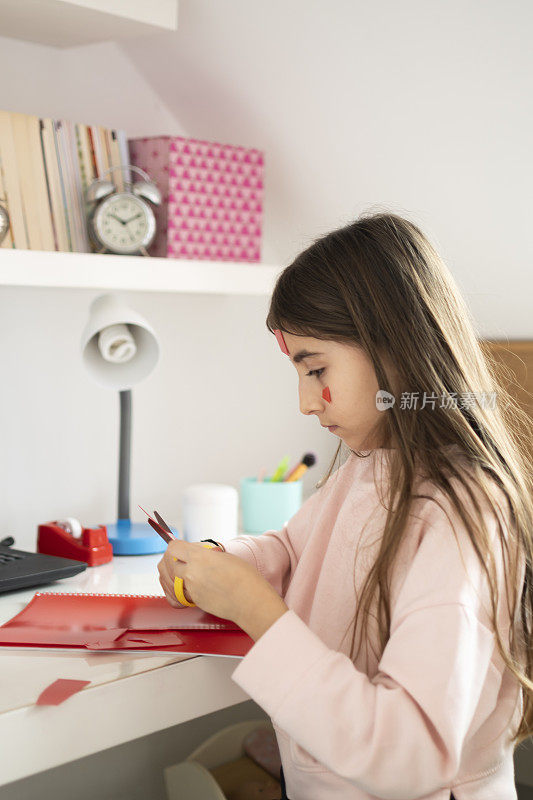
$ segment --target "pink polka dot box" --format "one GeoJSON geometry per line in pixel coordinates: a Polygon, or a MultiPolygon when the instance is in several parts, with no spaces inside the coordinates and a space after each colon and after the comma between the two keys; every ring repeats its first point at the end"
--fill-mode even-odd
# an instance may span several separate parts
{"type": "Polygon", "coordinates": [[[131,163],[146,171],[159,187],[163,200],[161,206],[153,208],[157,224],[156,236],[148,251],[153,256],[183,259],[203,259],[215,261],[260,262],[264,156],[260,150],[173,136],[132,138],[128,142],[131,163]]]}

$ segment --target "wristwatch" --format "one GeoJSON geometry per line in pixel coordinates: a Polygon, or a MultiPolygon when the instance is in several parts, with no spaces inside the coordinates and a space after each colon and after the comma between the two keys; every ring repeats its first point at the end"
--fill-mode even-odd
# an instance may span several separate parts
{"type": "Polygon", "coordinates": [[[225,553],[226,551],[224,545],[212,539],[207,539],[203,540],[200,541],[204,542],[209,542],[216,546],[221,548],[225,553]]]}

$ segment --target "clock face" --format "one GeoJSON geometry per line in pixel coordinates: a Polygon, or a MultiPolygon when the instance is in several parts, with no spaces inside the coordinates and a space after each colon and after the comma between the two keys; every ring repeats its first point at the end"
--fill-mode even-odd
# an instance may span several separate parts
{"type": "Polygon", "coordinates": [[[152,209],[144,200],[132,194],[125,192],[112,194],[96,207],[92,221],[92,232],[98,242],[112,252],[126,254],[135,253],[139,251],[141,247],[148,247],[155,235],[155,219],[152,209]]]}
{"type": "Polygon", "coordinates": [[[0,205],[0,243],[7,234],[9,230],[9,218],[7,212],[4,207],[0,205]]]}

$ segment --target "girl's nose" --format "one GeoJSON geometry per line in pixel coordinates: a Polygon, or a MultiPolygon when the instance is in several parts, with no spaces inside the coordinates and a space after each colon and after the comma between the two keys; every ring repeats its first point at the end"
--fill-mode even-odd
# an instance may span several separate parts
{"type": "Polygon", "coordinates": [[[299,404],[301,413],[307,415],[322,412],[324,406],[324,402],[319,391],[309,389],[305,390],[299,388],[299,404]]]}

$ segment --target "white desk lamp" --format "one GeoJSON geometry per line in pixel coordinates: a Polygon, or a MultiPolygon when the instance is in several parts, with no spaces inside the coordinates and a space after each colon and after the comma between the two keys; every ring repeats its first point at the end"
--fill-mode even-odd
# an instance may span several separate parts
{"type": "Polygon", "coordinates": [[[137,555],[163,552],[168,546],[147,523],[134,523],[130,521],[130,475],[132,386],[148,376],[157,363],[159,355],[159,345],[154,331],[142,316],[126,306],[118,295],[112,293],[98,296],[91,305],[89,319],[82,334],[81,345],[82,355],[85,366],[94,379],[102,385],[119,391],[120,401],[120,436],[117,522],[107,525],[108,538],[116,555],[137,555]]]}

